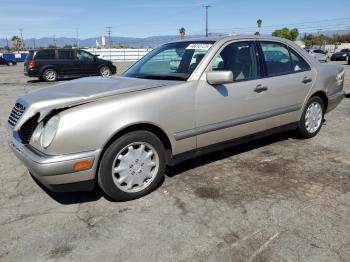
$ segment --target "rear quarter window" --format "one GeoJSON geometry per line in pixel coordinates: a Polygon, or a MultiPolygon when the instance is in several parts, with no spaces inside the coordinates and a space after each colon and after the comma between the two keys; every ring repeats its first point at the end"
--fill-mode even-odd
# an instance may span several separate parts
{"type": "Polygon", "coordinates": [[[51,60],[56,59],[55,50],[53,49],[51,50],[44,50],[38,51],[35,57],[35,59],[47,60],[51,60]]]}
{"type": "Polygon", "coordinates": [[[33,51],[29,51],[29,52],[25,59],[25,62],[30,60],[33,59],[35,52],[33,51]]]}

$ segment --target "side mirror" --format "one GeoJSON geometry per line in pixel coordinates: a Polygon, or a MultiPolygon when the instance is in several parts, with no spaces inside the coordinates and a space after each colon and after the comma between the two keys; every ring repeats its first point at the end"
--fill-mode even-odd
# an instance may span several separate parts
{"type": "Polygon", "coordinates": [[[207,81],[210,85],[216,85],[232,83],[233,81],[233,75],[232,71],[210,71],[206,73],[206,77],[207,81]]]}

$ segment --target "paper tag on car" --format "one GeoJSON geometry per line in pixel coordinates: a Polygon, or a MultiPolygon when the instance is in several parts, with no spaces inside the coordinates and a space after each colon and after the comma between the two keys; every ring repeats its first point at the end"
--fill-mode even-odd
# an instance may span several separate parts
{"type": "Polygon", "coordinates": [[[197,43],[193,43],[191,44],[185,48],[188,49],[203,50],[209,50],[209,49],[212,45],[213,44],[197,43]]]}

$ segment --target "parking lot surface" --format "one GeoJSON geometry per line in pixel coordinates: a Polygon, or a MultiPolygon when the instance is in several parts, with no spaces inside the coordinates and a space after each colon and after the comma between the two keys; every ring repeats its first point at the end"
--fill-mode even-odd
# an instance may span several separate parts
{"type": "MultiPolygon", "coordinates": [[[[108,200],[98,191],[87,193],[53,193],[37,185],[23,166],[10,151],[7,145],[6,120],[16,98],[21,92],[49,85],[23,76],[23,64],[13,67],[0,67],[0,244],[0,261],[280,261],[350,261],[350,99],[345,98],[338,108],[326,115],[326,122],[317,137],[307,140],[300,140],[291,133],[280,134],[188,161],[167,169],[164,182],[158,190],[143,198],[134,201],[119,203],[108,200]]],[[[350,87],[350,66],[338,61],[346,70],[345,86],[350,87]]],[[[117,63],[119,73],[130,64],[117,63]]]]}

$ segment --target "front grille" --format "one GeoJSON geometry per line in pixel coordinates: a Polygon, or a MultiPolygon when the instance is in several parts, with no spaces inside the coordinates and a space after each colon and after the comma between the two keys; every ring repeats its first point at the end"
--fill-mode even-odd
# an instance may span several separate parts
{"type": "Polygon", "coordinates": [[[14,106],[12,110],[8,119],[8,123],[9,123],[11,127],[14,127],[20,118],[23,114],[25,110],[25,107],[19,103],[17,102],[14,106]]]}

